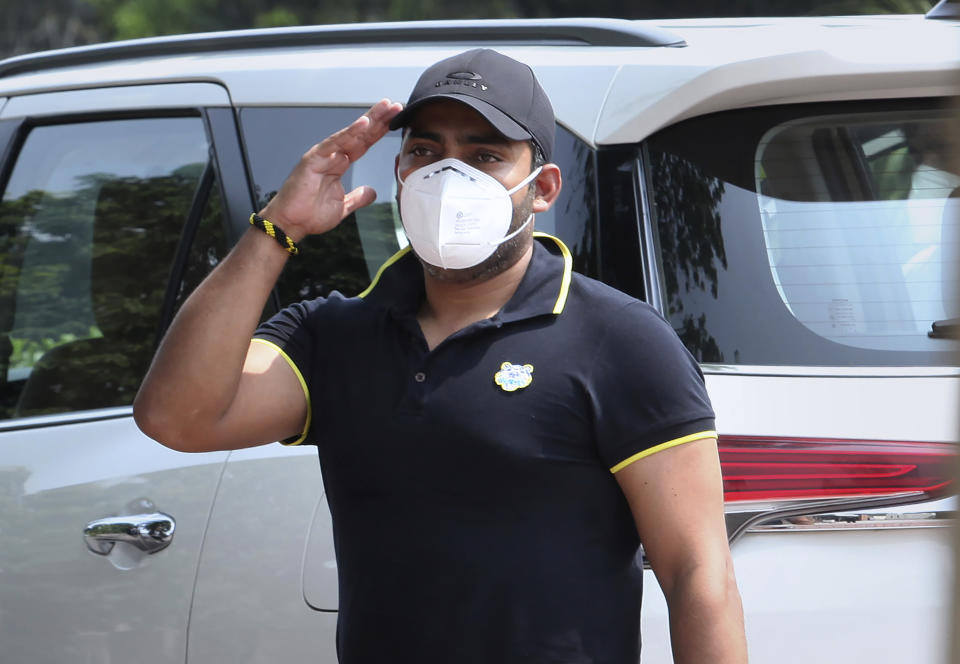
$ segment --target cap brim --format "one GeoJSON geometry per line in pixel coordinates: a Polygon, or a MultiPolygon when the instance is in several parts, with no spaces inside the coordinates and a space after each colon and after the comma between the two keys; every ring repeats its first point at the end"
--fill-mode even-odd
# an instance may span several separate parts
{"type": "Polygon", "coordinates": [[[502,134],[510,140],[532,140],[532,135],[520,125],[494,106],[480,99],[467,95],[444,93],[437,93],[419,99],[406,107],[392,119],[389,126],[391,130],[407,126],[415,112],[425,104],[438,99],[449,99],[463,103],[474,109],[502,134]]]}

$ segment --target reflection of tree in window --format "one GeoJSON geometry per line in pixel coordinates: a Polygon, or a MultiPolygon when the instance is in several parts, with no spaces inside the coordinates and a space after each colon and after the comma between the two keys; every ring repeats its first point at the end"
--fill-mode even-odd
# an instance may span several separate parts
{"type": "Polygon", "coordinates": [[[31,415],[129,404],[149,362],[157,332],[158,316],[169,278],[169,271],[202,165],[190,165],[167,176],[143,178],[94,175],[80,177],[75,191],[54,196],[35,191],[4,203],[2,217],[7,224],[21,223],[20,234],[30,242],[59,242],[76,244],[56,253],[63,262],[40,265],[23,275],[3,275],[4,286],[19,289],[17,327],[10,336],[44,352],[40,357],[19,357],[31,370],[16,407],[16,415],[31,415]],[[92,238],[77,229],[88,228],[93,216],[92,238]],[[73,278],[73,274],[89,273],[89,280],[73,278]],[[31,219],[43,218],[42,228],[35,227],[31,219]],[[38,200],[31,210],[25,209],[33,199],[38,200]],[[76,322],[92,320],[93,326],[76,322]],[[89,262],[89,270],[78,269],[89,262]]]}
{"type": "MultiPolygon", "coordinates": [[[[724,192],[723,182],[716,178],[708,176],[694,164],[678,156],[667,153],[655,153],[652,160],[653,168],[654,198],[667,299],[667,312],[675,327],[677,319],[683,312],[683,294],[694,288],[711,293],[715,299],[718,295],[717,261],[725,270],[727,263],[721,228],[721,219],[718,208],[724,192]]],[[[689,313],[683,315],[677,332],[687,347],[699,361],[722,362],[724,358],[715,340],[707,331],[705,313],[697,317],[689,313]]]]}
{"type": "Polygon", "coordinates": [[[22,346],[16,349],[9,333],[13,324],[17,286],[20,280],[21,267],[29,235],[22,233],[21,225],[24,219],[33,218],[43,196],[42,192],[33,191],[15,200],[3,202],[0,206],[0,416],[5,418],[15,404],[19,391],[10,385],[9,370],[19,362],[17,355],[23,353],[22,346]]]}
{"type": "MultiPolygon", "coordinates": [[[[288,261],[278,285],[281,307],[295,302],[325,296],[335,289],[347,296],[357,295],[369,285],[370,277],[358,231],[356,214],[345,219],[334,229],[321,235],[310,236],[299,242],[301,253],[288,261]]],[[[377,203],[362,210],[365,236],[378,246],[397,247],[397,243],[391,206],[387,203],[377,203]]]]}

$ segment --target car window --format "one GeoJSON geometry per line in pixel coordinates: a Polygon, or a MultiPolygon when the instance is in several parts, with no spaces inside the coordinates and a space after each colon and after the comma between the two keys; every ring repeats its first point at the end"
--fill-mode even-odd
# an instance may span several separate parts
{"type": "MultiPolygon", "coordinates": [[[[305,238],[301,243],[302,255],[288,262],[277,286],[281,304],[327,295],[333,289],[350,296],[363,292],[381,265],[398,250],[407,244],[395,203],[394,158],[400,149],[401,131],[388,133],[344,174],[344,187],[348,191],[362,184],[373,186],[378,195],[376,202],[345,219],[337,228],[323,235],[305,238]]],[[[356,108],[245,108],[240,111],[241,126],[253,178],[258,206],[263,206],[275,193],[305,151],[317,141],[352,122],[364,110],[356,108]]],[[[594,152],[562,127],[558,127],[554,155],[564,174],[564,187],[552,210],[536,216],[536,230],[559,235],[571,248],[575,268],[588,273],[596,269],[595,251],[596,197],[594,152]]]]}
{"type": "Polygon", "coordinates": [[[859,105],[800,107],[722,113],[682,123],[655,136],[648,145],[654,208],[666,296],[665,311],[687,345],[701,361],[738,364],[852,366],[953,365],[951,339],[934,329],[959,315],[955,288],[960,242],[957,224],[960,219],[959,176],[947,162],[947,113],[933,103],[924,105],[888,104],[884,111],[859,105]]]}
{"type": "Polygon", "coordinates": [[[25,138],[0,202],[0,350],[2,391],[1,418],[9,418],[130,404],[151,356],[159,330],[161,310],[181,232],[207,167],[209,148],[201,118],[194,117],[97,121],[33,127],[25,138]]]}

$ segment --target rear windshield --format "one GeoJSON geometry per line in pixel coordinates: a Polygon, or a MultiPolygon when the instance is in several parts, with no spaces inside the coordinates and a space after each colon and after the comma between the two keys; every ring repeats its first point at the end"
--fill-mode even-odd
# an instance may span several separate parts
{"type": "Polygon", "coordinates": [[[943,366],[955,364],[953,334],[960,311],[956,286],[960,253],[960,175],[952,160],[947,105],[939,100],[908,104],[896,103],[781,107],[722,113],[690,120],[658,133],[648,143],[648,187],[661,260],[665,312],[691,351],[703,362],[763,365],[859,366],[943,366]]]}

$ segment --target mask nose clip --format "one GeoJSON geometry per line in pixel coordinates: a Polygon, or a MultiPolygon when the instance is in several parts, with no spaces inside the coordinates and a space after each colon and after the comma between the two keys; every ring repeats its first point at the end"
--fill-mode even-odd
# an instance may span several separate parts
{"type": "MultiPolygon", "coordinates": [[[[477,182],[476,178],[452,165],[448,164],[433,171],[423,176],[423,180],[427,180],[436,176],[445,171],[452,171],[468,179],[472,182],[477,182]]],[[[530,173],[527,177],[514,187],[506,191],[510,196],[532,181],[542,170],[542,166],[538,166],[535,170],[530,173]]],[[[405,186],[406,182],[401,176],[398,163],[395,170],[395,175],[399,184],[405,186]]]]}

